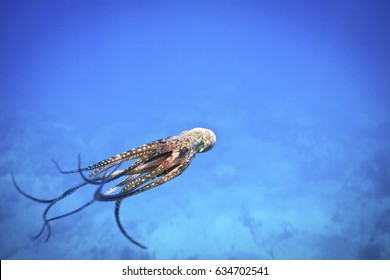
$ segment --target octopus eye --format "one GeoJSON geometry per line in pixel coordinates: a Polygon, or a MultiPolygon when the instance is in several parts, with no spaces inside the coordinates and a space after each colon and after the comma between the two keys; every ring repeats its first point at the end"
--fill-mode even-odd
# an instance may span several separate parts
{"type": "Polygon", "coordinates": [[[202,128],[194,128],[196,129],[192,129],[197,132],[197,138],[199,145],[197,150],[201,153],[209,150],[214,147],[216,141],[216,137],[214,133],[211,130],[202,128]]]}
{"type": "Polygon", "coordinates": [[[199,148],[200,149],[198,149],[200,153],[206,152],[211,149],[214,145],[214,143],[213,143],[210,145],[207,144],[203,142],[202,143],[199,148]]]}

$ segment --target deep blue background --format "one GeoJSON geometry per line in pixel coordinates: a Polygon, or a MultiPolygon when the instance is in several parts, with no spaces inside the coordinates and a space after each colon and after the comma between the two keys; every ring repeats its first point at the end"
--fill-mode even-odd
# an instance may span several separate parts
{"type": "MultiPolygon", "coordinates": [[[[0,258],[5,259],[390,259],[390,21],[387,1],[71,1],[2,1],[0,5],[0,151],[0,258]],[[83,163],[90,164],[140,145],[194,127],[207,127],[215,132],[218,140],[214,150],[198,155],[185,173],[167,184],[124,201],[121,212],[124,226],[133,237],[148,246],[149,250],[142,250],[129,243],[119,232],[115,224],[113,203],[97,203],[80,213],[52,223],[52,237],[48,243],[28,238],[39,231],[44,207],[19,195],[11,184],[11,170],[23,190],[42,198],[52,198],[79,182],[79,176],[58,174],[50,159],[57,159],[63,168],[70,169],[77,167],[77,154],[81,151],[83,163]]],[[[81,205],[92,197],[95,187],[91,185],[54,207],[52,215],[61,214],[81,205]]]]}

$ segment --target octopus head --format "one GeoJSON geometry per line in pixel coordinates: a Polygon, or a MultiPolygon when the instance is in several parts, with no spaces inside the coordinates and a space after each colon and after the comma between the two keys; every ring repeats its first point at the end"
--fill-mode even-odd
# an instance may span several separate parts
{"type": "Polygon", "coordinates": [[[213,131],[203,128],[195,128],[190,130],[190,131],[197,140],[199,144],[198,149],[197,147],[197,152],[201,152],[199,153],[205,152],[209,150],[215,145],[216,141],[216,136],[213,131]]]}

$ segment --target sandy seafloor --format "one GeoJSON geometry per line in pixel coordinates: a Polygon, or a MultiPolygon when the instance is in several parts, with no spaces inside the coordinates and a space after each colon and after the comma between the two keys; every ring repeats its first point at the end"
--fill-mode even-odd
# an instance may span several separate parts
{"type": "MultiPolygon", "coordinates": [[[[53,156],[64,166],[71,168],[77,166],[76,154],[82,150],[83,162],[93,162],[126,149],[173,132],[164,126],[156,135],[126,124],[117,124],[108,129],[87,135],[78,129],[44,120],[33,121],[34,116],[22,116],[3,142],[1,185],[1,259],[8,259],[386,259],[390,258],[390,221],[389,158],[388,135],[375,135],[375,130],[364,138],[346,134],[333,135],[311,120],[301,117],[285,120],[280,117],[288,112],[280,109],[279,115],[259,117],[259,122],[275,124],[262,132],[241,129],[242,122],[232,119],[213,127],[218,137],[217,145],[210,152],[198,155],[185,173],[171,182],[125,201],[122,206],[123,223],[134,238],[149,246],[147,251],[131,245],[119,232],[114,222],[113,202],[98,202],[82,212],[52,223],[52,237],[46,244],[42,238],[33,241],[28,238],[40,230],[43,206],[18,195],[11,184],[10,170],[14,172],[18,183],[28,192],[42,198],[51,198],[80,181],[77,175],[63,175],[58,173],[50,161],[53,156]],[[137,140],[111,133],[112,130],[132,132],[137,140]],[[287,133],[285,126],[295,126],[287,133]]],[[[61,213],[73,205],[80,205],[92,196],[96,186],[90,186],[88,191],[76,192],[70,200],[58,205],[53,213],[61,213]]],[[[189,122],[183,128],[193,125],[189,122]]]]}
{"type": "MultiPolygon", "coordinates": [[[[99,1],[93,9],[86,4],[74,5],[64,2],[37,7],[31,5],[5,7],[2,22],[2,62],[0,120],[0,259],[390,259],[390,108],[388,16],[379,4],[328,4],[301,6],[263,1],[237,4],[188,7],[184,4],[162,8],[155,3],[150,6],[120,4],[116,6],[99,1]],[[187,170],[179,177],[159,187],[123,201],[121,211],[123,225],[132,237],[149,248],[145,251],[128,242],[119,231],[114,220],[114,202],[97,202],[81,212],[51,223],[52,234],[49,242],[44,242],[46,233],[36,240],[30,239],[41,230],[44,205],[29,200],[17,193],[11,181],[11,171],[22,189],[30,194],[43,199],[53,198],[81,181],[80,175],[60,175],[50,159],[56,159],[64,170],[77,168],[77,154],[81,153],[82,164],[87,165],[143,144],[194,127],[204,127],[214,130],[218,141],[212,151],[197,155],[187,170]]],[[[75,209],[93,197],[96,186],[87,186],[56,205],[50,212],[50,217],[75,209]]]]}

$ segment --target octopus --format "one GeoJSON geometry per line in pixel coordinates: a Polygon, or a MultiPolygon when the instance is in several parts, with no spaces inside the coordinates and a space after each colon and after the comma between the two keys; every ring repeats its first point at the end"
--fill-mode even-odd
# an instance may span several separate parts
{"type": "Polygon", "coordinates": [[[190,130],[184,131],[178,135],[157,140],[140,146],[85,167],[81,167],[80,153],[78,157],[78,168],[73,170],[66,171],[62,170],[57,162],[53,161],[60,173],[65,174],[79,173],[83,181],[79,184],[67,190],[59,196],[52,199],[43,199],[37,198],[23,191],[16,182],[12,173],[13,184],[18,192],[25,197],[36,202],[48,204],[42,215],[43,221],[43,225],[40,231],[33,239],[40,237],[46,229],[47,233],[46,242],[50,239],[51,233],[50,222],[70,216],[84,209],[97,201],[109,202],[110,201],[115,201],[115,206],[114,210],[116,223],[121,233],[133,244],[143,249],[148,248],[134,239],[129,235],[123,226],[120,219],[120,209],[122,201],[127,198],[139,194],[163,184],[182,174],[190,164],[197,153],[202,153],[208,151],[215,145],[216,139],[215,135],[211,130],[203,128],[195,128],[190,130]],[[79,189],[88,185],[96,185],[97,188],[92,199],[80,207],[72,211],[53,217],[48,216],[51,208],[58,202],[73,194],[79,189]],[[119,169],[121,164],[133,160],[129,166],[123,169],[119,169]],[[112,181],[111,187],[105,186],[112,181]]]}

